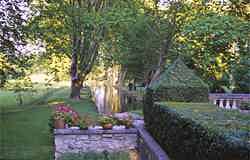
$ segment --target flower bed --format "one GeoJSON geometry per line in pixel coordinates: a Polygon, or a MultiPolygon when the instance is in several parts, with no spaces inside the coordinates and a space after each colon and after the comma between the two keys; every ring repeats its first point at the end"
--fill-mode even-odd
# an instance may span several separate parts
{"type": "Polygon", "coordinates": [[[132,126],[132,118],[131,116],[120,118],[113,115],[103,115],[99,117],[97,121],[91,117],[87,115],[80,116],[73,108],[65,104],[57,104],[54,108],[53,114],[51,116],[50,120],[50,124],[51,130],[56,129],[70,128],[73,129],[120,129],[131,128],[132,126]]]}

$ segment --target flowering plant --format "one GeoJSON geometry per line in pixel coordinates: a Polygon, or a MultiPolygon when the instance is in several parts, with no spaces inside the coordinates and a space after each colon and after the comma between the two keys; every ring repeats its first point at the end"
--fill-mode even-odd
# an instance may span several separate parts
{"type": "Polygon", "coordinates": [[[101,126],[102,124],[102,126],[106,124],[110,124],[115,125],[116,123],[116,121],[114,117],[110,116],[103,116],[101,117],[100,117],[98,121],[101,126]]]}
{"type": "Polygon", "coordinates": [[[133,123],[133,120],[131,116],[129,116],[125,118],[117,118],[117,124],[120,125],[125,125],[127,129],[128,128],[131,128],[133,123]]]}
{"type": "Polygon", "coordinates": [[[64,120],[65,116],[64,113],[57,111],[55,113],[54,111],[53,118],[55,120],[64,120]]]}
{"type": "Polygon", "coordinates": [[[80,117],[78,113],[71,107],[64,104],[57,104],[55,107],[54,119],[56,120],[56,115],[61,115],[61,117],[64,121],[65,120],[66,123],[71,126],[72,125],[77,125],[80,119],[80,117]]]}
{"type": "Polygon", "coordinates": [[[66,113],[70,113],[73,117],[78,118],[79,118],[79,114],[71,107],[64,104],[58,104],[55,106],[55,110],[61,112],[66,113]]]}

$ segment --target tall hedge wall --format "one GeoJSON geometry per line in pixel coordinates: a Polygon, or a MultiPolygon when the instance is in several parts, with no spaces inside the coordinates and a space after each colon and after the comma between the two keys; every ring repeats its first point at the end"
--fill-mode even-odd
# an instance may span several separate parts
{"type": "Polygon", "coordinates": [[[196,122],[190,119],[184,117],[180,114],[174,110],[153,102],[153,98],[152,91],[148,90],[145,98],[144,99],[144,118],[147,129],[156,140],[161,146],[165,150],[172,160],[250,160],[250,144],[241,140],[230,137],[226,137],[225,134],[220,134],[217,132],[209,130],[204,127],[196,122]]]}
{"type": "Polygon", "coordinates": [[[186,86],[188,87],[169,87],[159,88],[154,91],[155,100],[156,98],[158,101],[163,100],[169,101],[188,102],[208,102],[208,92],[207,88],[201,87],[190,87],[186,86]]]}

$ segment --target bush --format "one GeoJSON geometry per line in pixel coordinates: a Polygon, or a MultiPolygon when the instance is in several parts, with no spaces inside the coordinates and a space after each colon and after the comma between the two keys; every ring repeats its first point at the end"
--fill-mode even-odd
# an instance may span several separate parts
{"type": "Polygon", "coordinates": [[[172,101],[187,102],[208,102],[208,92],[207,88],[199,87],[170,87],[168,88],[160,88],[154,91],[155,95],[154,93],[155,97],[154,98],[159,101],[160,100],[172,101]]]}
{"type": "MultiPolygon", "coordinates": [[[[196,114],[200,111],[195,111],[191,112],[187,109],[184,110],[186,111],[181,113],[176,109],[172,109],[162,105],[153,102],[153,98],[152,91],[148,90],[145,98],[144,105],[144,118],[147,129],[156,140],[161,146],[168,154],[173,160],[250,160],[250,143],[241,139],[226,133],[218,132],[217,128],[210,127],[206,127],[203,123],[199,123],[199,117],[197,116],[193,118],[187,118],[191,115],[192,116],[196,114]]],[[[216,117],[219,119],[222,117],[216,117]]],[[[249,124],[247,120],[245,122],[249,124]]],[[[208,121],[204,121],[205,124],[208,121]]],[[[250,138],[249,134],[247,138],[250,138]]]]}
{"type": "Polygon", "coordinates": [[[173,62],[173,64],[168,67],[160,76],[158,80],[153,82],[149,88],[153,89],[156,96],[155,98],[159,100],[177,101],[186,102],[208,102],[208,94],[209,92],[208,85],[201,79],[190,69],[186,66],[184,62],[179,58],[173,62]]]}
{"type": "Polygon", "coordinates": [[[250,102],[241,102],[240,107],[238,107],[242,110],[250,110],[250,102]]]}

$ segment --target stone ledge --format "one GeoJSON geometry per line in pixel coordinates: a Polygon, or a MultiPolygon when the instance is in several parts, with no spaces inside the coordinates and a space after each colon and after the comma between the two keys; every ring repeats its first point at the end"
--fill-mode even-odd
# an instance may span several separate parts
{"type": "Polygon", "coordinates": [[[133,128],[128,129],[114,130],[83,130],[67,129],[54,129],[54,135],[91,135],[108,134],[136,134],[138,133],[137,129],[133,128]]]}
{"type": "Polygon", "coordinates": [[[139,150],[141,157],[144,157],[144,159],[151,160],[170,160],[166,153],[165,152],[159,145],[146,130],[142,127],[138,127],[139,137],[142,138],[142,141],[139,140],[139,150]],[[152,154],[150,155],[142,155],[143,154],[147,154],[147,153],[144,153],[143,149],[145,150],[149,150],[149,152],[148,154],[152,154]]]}

